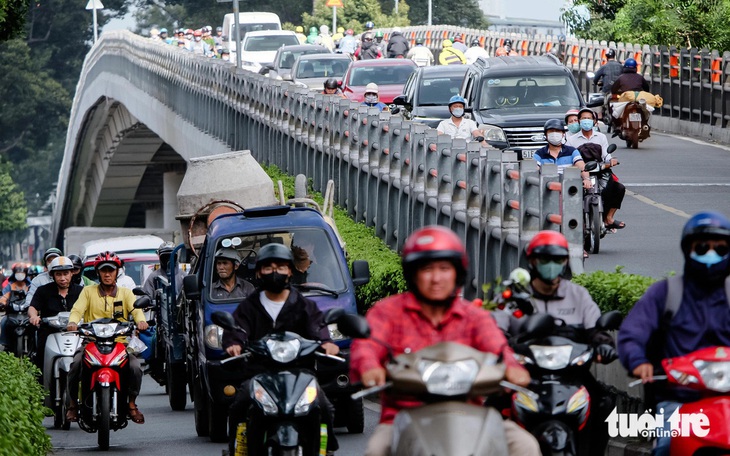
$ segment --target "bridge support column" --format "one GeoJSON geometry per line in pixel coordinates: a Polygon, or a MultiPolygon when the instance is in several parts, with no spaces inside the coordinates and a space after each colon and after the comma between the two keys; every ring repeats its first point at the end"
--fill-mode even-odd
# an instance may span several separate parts
{"type": "Polygon", "coordinates": [[[154,207],[145,210],[145,228],[164,228],[164,216],[162,207],[154,207]]]}
{"type": "Polygon", "coordinates": [[[174,171],[163,173],[163,221],[165,229],[179,229],[179,223],[175,218],[178,213],[177,194],[183,179],[184,173],[174,171]]]}

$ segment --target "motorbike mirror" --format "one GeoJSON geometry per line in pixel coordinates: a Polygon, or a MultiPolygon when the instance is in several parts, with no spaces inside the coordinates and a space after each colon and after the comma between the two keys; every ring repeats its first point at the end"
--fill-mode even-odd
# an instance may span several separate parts
{"type": "Polygon", "coordinates": [[[141,287],[134,287],[132,291],[134,295],[139,296],[145,296],[146,294],[142,289],[141,287]]]}
{"type": "Polygon", "coordinates": [[[135,300],[133,307],[136,309],[144,309],[152,307],[152,302],[151,300],[148,296],[144,295],[135,300]]]}
{"type": "Polygon", "coordinates": [[[360,338],[362,339],[370,337],[370,329],[367,320],[362,316],[354,314],[347,314],[343,312],[336,321],[339,331],[346,336],[353,338],[360,338]]]}
{"type": "Polygon", "coordinates": [[[615,310],[603,314],[596,322],[596,328],[604,330],[618,330],[622,322],[623,318],[620,312],[615,310]]]}
{"type": "Polygon", "coordinates": [[[546,313],[541,313],[529,317],[522,327],[522,331],[521,332],[532,337],[539,338],[549,335],[554,329],[555,323],[554,317],[546,313]]]}
{"type": "Polygon", "coordinates": [[[329,324],[336,323],[339,318],[345,313],[343,308],[331,308],[325,313],[324,318],[324,323],[329,324]]]}
{"type": "Polygon", "coordinates": [[[587,72],[586,75],[587,79],[589,79],[591,80],[595,78],[595,73],[593,72],[587,72]]]}
{"type": "Polygon", "coordinates": [[[602,96],[594,96],[587,104],[586,102],[586,107],[591,108],[603,106],[605,98],[602,96]]]}
{"type": "Polygon", "coordinates": [[[211,319],[213,323],[225,329],[225,330],[234,331],[238,328],[231,314],[227,312],[223,311],[217,311],[211,314],[211,319]]]}
{"type": "Polygon", "coordinates": [[[599,165],[598,162],[594,161],[590,161],[586,163],[585,164],[584,170],[589,172],[598,169],[599,165]]]}
{"type": "Polygon", "coordinates": [[[616,144],[610,144],[607,149],[607,153],[613,153],[617,148],[616,144]]]}

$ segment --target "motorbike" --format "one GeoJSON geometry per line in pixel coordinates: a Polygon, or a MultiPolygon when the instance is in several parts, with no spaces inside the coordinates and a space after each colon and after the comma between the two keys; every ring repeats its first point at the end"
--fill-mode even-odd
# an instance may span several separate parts
{"type": "Polygon", "coordinates": [[[26,301],[26,292],[18,290],[13,290],[6,306],[6,314],[7,322],[6,329],[7,333],[6,338],[6,351],[13,353],[17,358],[28,358],[33,355],[35,348],[35,328],[30,323],[28,315],[28,309],[31,303],[26,301]]]}
{"type": "MultiPolygon", "coordinates": [[[[710,432],[703,436],[698,436],[694,431],[687,435],[672,436],[670,444],[670,455],[675,456],[689,456],[703,454],[730,454],[730,433],[726,425],[730,420],[730,380],[730,347],[715,346],[700,349],[682,356],[662,360],[662,366],[666,375],[654,375],[654,381],[665,380],[670,384],[681,386],[700,392],[701,398],[697,401],[682,404],[677,411],[682,417],[693,415],[705,414],[710,432]]],[[[629,386],[636,386],[642,383],[640,379],[629,384],[629,386]]]]}
{"type": "MultiPolygon", "coordinates": [[[[104,318],[78,325],[77,333],[88,342],[84,350],[78,418],[79,427],[87,433],[98,433],[97,443],[100,450],[108,450],[110,431],[115,431],[125,428],[128,423],[127,407],[128,402],[125,370],[129,361],[129,357],[126,346],[114,339],[132,335],[136,329],[134,322],[124,322],[111,318],[104,318]]],[[[145,309],[151,306],[151,302],[147,296],[135,300],[134,308],[145,309]]],[[[63,403],[68,405],[70,401],[65,390],[63,403]]]]}
{"type": "MultiPolygon", "coordinates": [[[[584,433],[588,419],[594,405],[583,380],[588,374],[594,358],[594,350],[588,340],[588,334],[584,329],[567,326],[562,321],[548,314],[537,314],[530,317],[524,324],[520,333],[511,339],[510,344],[514,348],[516,358],[530,373],[532,380],[530,387],[531,395],[520,391],[513,393],[511,415],[514,420],[534,435],[540,444],[543,455],[566,455],[590,454],[589,442],[584,433]]],[[[613,311],[600,316],[595,328],[602,330],[618,329],[622,319],[619,312],[613,311]]]]}
{"type": "MultiPolygon", "coordinates": [[[[617,117],[613,117],[613,128],[617,136],[626,142],[626,148],[638,149],[638,144],[649,137],[651,128],[648,123],[651,113],[647,110],[646,103],[643,99],[638,101],[626,102],[621,115],[617,117]]],[[[621,105],[625,103],[611,103],[611,109],[615,110],[617,104],[621,105]]]]}
{"type": "Polygon", "coordinates": [[[66,418],[67,404],[65,398],[68,374],[75,352],[81,345],[81,338],[78,334],[65,331],[70,313],[63,312],[54,316],[41,319],[41,325],[56,331],[49,335],[46,342],[43,366],[43,385],[50,394],[46,396],[45,405],[53,411],[54,417],[54,429],[70,430],[70,423],[66,418]]]}
{"type": "MultiPolygon", "coordinates": [[[[367,388],[351,397],[358,398],[384,391],[390,394],[414,398],[424,404],[399,411],[393,422],[392,455],[443,455],[456,456],[477,455],[487,456],[508,454],[502,415],[493,408],[474,404],[469,400],[500,392],[504,387],[523,392],[535,400],[539,399],[533,392],[504,381],[505,367],[497,355],[483,352],[456,342],[441,342],[416,351],[401,354],[392,358],[386,368],[387,381],[384,385],[367,388]]],[[[338,328],[349,337],[369,338],[369,327],[363,316],[347,314],[338,319],[338,328]]],[[[389,348],[385,342],[375,341],[389,348]]]]}
{"type": "MultiPolygon", "coordinates": [[[[606,165],[597,161],[587,161],[584,170],[588,172],[592,188],[584,189],[583,203],[584,225],[584,250],[589,253],[597,254],[600,250],[601,239],[603,239],[608,232],[604,223],[604,209],[601,194],[605,184],[600,175],[606,169],[606,165]]],[[[608,153],[612,153],[616,148],[615,143],[608,146],[608,153]]]]}
{"type": "MultiPolygon", "coordinates": [[[[293,332],[276,332],[255,341],[251,341],[241,355],[223,359],[222,364],[238,359],[248,359],[264,372],[251,377],[251,401],[253,405],[248,412],[247,422],[230,424],[237,431],[229,436],[230,456],[249,455],[289,455],[314,456],[327,446],[327,428],[321,417],[321,402],[317,394],[320,389],[316,375],[306,367],[312,364],[313,356],[327,357],[345,362],[343,358],[318,352],[321,342],[306,339],[293,332]]],[[[228,312],[216,311],[211,316],[214,323],[228,331],[243,331],[228,312]]]]}

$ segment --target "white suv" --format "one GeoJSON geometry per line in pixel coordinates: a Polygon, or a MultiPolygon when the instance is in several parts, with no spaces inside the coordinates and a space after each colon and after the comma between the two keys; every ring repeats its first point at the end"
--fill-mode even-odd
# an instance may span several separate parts
{"type": "Polygon", "coordinates": [[[275,30],[265,30],[248,32],[243,39],[241,45],[242,50],[241,54],[242,68],[258,73],[263,66],[274,61],[277,50],[282,46],[299,44],[299,41],[295,33],[291,31],[275,30]]]}

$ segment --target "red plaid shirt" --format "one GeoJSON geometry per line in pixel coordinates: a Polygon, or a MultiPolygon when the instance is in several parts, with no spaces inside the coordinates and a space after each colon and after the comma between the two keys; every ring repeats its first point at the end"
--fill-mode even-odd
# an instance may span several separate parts
{"type": "MultiPolygon", "coordinates": [[[[429,318],[425,316],[420,305],[413,294],[406,293],[386,298],[376,303],[367,314],[372,338],[386,342],[392,347],[394,356],[404,353],[408,349],[412,352],[443,341],[451,341],[464,344],[485,352],[502,354],[505,364],[509,366],[520,366],[514,359],[513,352],[493,318],[487,311],[473,306],[470,302],[460,299],[451,306],[440,323],[434,325],[429,318]]],[[[362,373],[375,368],[384,367],[388,359],[387,348],[369,339],[355,341],[352,346],[351,355],[351,375],[354,381],[359,381],[362,373]]],[[[382,398],[381,423],[391,423],[396,413],[403,408],[416,406],[421,404],[413,401],[397,400],[386,394],[382,398]]]]}

